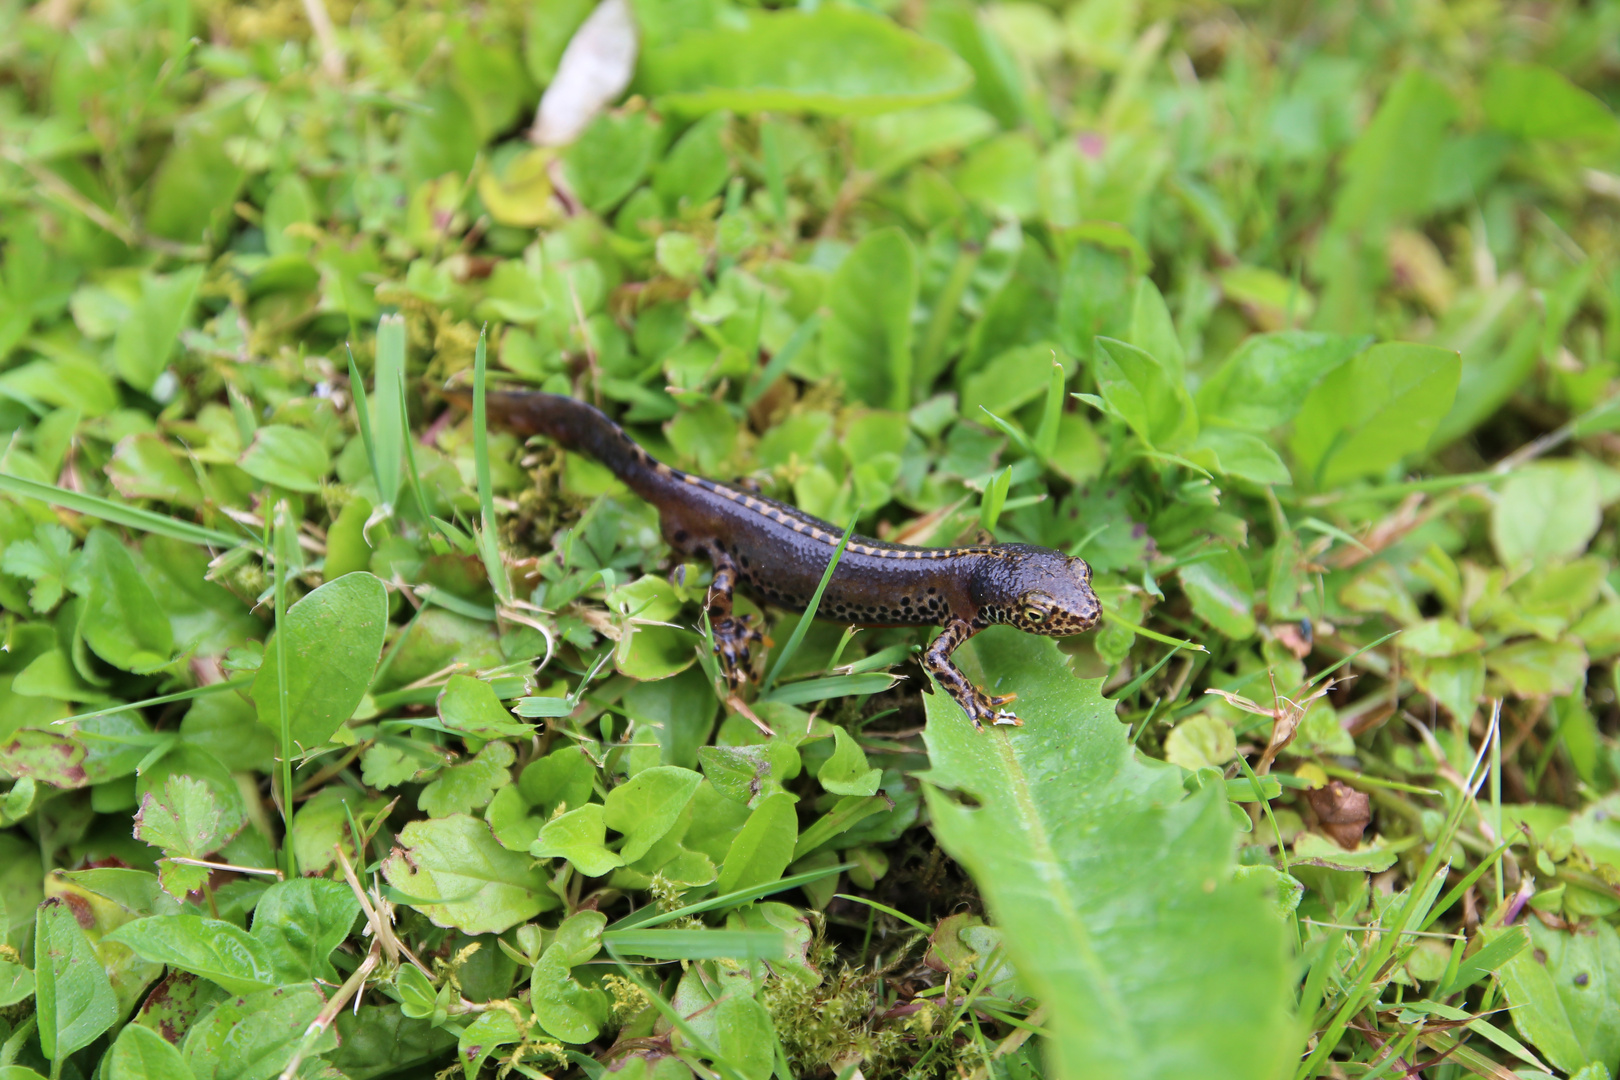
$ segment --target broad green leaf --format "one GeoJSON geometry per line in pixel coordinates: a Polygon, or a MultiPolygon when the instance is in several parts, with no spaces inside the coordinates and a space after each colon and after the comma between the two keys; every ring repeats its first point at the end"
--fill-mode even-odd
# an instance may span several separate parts
{"type": "Polygon", "coordinates": [[[1620,120],[1600,99],[1572,83],[1567,76],[1549,67],[1504,61],[1493,64],[1486,78],[1483,103],[1487,121],[1495,128],[1526,138],[1578,139],[1582,138],[1611,139],[1620,134],[1620,120]]]}
{"type": "Polygon", "coordinates": [[[618,855],[627,863],[635,863],[670,831],[694,795],[702,777],[694,771],[674,766],[657,766],[643,770],[608,793],[605,805],[604,820],[607,826],[626,835],[618,855]]]}
{"type": "Polygon", "coordinates": [[[715,1021],[719,1054],[746,1080],[770,1080],[775,1063],[776,1033],[767,1008],[738,988],[719,1000],[715,1008],[715,1021]]]}
{"type": "Polygon", "coordinates": [[[468,933],[499,933],[533,917],[552,905],[544,874],[528,856],[504,850],[484,822],[460,813],[451,817],[412,822],[399,832],[395,849],[383,862],[382,871],[389,884],[410,899],[409,904],[441,926],[458,928],[468,933]]]}
{"type": "Polygon", "coordinates": [[[128,1024],[121,1031],[110,1052],[107,1068],[107,1080],[192,1080],[192,1075],[181,1052],[159,1033],[138,1024],[128,1024]]]}
{"type": "Polygon", "coordinates": [[[570,810],[583,806],[591,795],[596,777],[596,769],[589,756],[573,743],[565,743],[562,747],[527,765],[520,775],[518,786],[524,798],[531,804],[541,808],[547,815],[563,804],[570,810]]]}
{"type": "Polygon", "coordinates": [[[1564,696],[1575,692],[1583,681],[1588,665],[1587,653],[1579,644],[1572,641],[1546,641],[1538,639],[1529,639],[1498,647],[1485,654],[1485,662],[1490,671],[1501,679],[1515,695],[1522,697],[1564,696]]]}
{"type": "Polygon", "coordinates": [[[296,492],[315,493],[331,469],[331,459],[325,447],[316,436],[305,430],[286,425],[266,425],[255,432],[252,441],[238,462],[240,468],[255,479],[296,492]]]}
{"type": "Polygon", "coordinates": [[[247,823],[238,806],[226,804],[206,782],[189,776],[172,774],[164,779],[160,792],[146,792],[135,816],[134,837],[165,850],[168,855],[200,859],[218,850],[247,823]]]}
{"type": "Polygon", "coordinates": [[[443,770],[418,796],[418,807],[434,817],[447,817],[453,814],[465,814],[488,804],[498,789],[511,782],[510,767],[516,759],[510,743],[492,742],[485,745],[472,760],[443,770]]]}
{"type": "Polygon", "coordinates": [[[1304,479],[1319,487],[1329,487],[1354,478],[1383,472],[1407,455],[1424,449],[1441,418],[1450,408],[1460,375],[1460,358],[1454,351],[1405,343],[1377,344],[1331,372],[1310,393],[1296,418],[1290,446],[1304,479]]]}
{"type": "Polygon", "coordinates": [[[566,174],[578,198],[587,208],[600,212],[609,210],[633,190],[650,168],[659,139],[659,125],[643,111],[620,114],[605,113],[597,117],[563,153],[566,174]]]}
{"type": "Polygon", "coordinates": [[[1599,528],[1603,501],[1596,473],[1583,463],[1566,461],[1534,463],[1512,474],[1501,486],[1491,513],[1491,540],[1503,565],[1514,570],[1580,555],[1599,528]]]}
{"type": "Polygon", "coordinates": [[[1184,383],[1165,368],[1159,360],[1136,346],[1100,336],[1096,341],[1095,372],[1100,394],[1136,434],[1151,447],[1176,450],[1191,442],[1199,430],[1198,414],[1184,383]]]}
{"type": "Polygon", "coordinates": [[[1257,884],[1232,881],[1233,826],[1223,790],[1212,786],[1185,796],[1178,769],[1155,765],[1133,754],[1112,703],[1101,698],[1097,681],[1076,681],[1053,641],[994,627],[958,653],[972,669],[970,676],[992,693],[1017,692],[1023,728],[976,732],[950,700],[939,693],[924,699],[930,718],[925,734],[931,765],[925,792],[941,845],[979,881],[1021,980],[1048,1009],[1058,1076],[1245,1078],[1276,1075],[1297,1053],[1289,1011],[1295,981],[1280,922],[1257,884]]]}
{"type": "Polygon", "coordinates": [[[505,708],[489,683],[467,675],[451,675],[439,697],[437,705],[440,719],[448,727],[485,739],[506,736],[524,737],[532,733],[530,725],[522,724],[505,708]]]}
{"type": "Polygon", "coordinates": [[[143,280],[140,300],[119,327],[113,344],[116,369],[125,382],[143,392],[150,392],[174,351],[181,330],[186,324],[196,292],[204,274],[204,266],[194,265],[170,275],[148,275],[143,280]]]}
{"type": "Polygon", "coordinates": [[[1171,378],[1180,380],[1185,376],[1186,352],[1178,334],[1164,297],[1152,279],[1144,276],[1138,281],[1133,302],[1130,329],[1128,341],[1158,359],[1171,378]]]}
{"type": "Polygon", "coordinates": [[[529,848],[529,853],[536,858],[564,857],[582,874],[588,877],[602,876],[626,861],[605,846],[606,830],[603,805],[595,803],[587,803],[546,822],[535,841],[529,848]]]}
{"type": "Polygon", "coordinates": [[[94,528],[86,538],[79,569],[87,582],[81,625],[85,641],[96,654],[118,667],[141,674],[155,670],[169,664],[174,646],[173,630],[147,581],[143,578],[130,552],[106,529],[94,528]]]}
{"type": "Polygon", "coordinates": [[[24,1000],[33,995],[35,991],[35,979],[32,971],[20,963],[9,960],[0,960],[0,1008],[12,1005],[24,1000]]]}
{"type": "Polygon", "coordinates": [[[1427,620],[1410,627],[1396,639],[1396,644],[1405,651],[1428,657],[1447,657],[1477,650],[1484,644],[1484,638],[1477,631],[1463,626],[1451,618],[1436,618],[1427,620]]]}
{"type": "MultiPolygon", "coordinates": [[[[267,989],[226,1000],[200,1018],[185,1036],[181,1050],[195,1080],[270,1080],[280,1074],[299,1047],[324,1005],[324,998],[313,983],[267,989]]],[[[338,1040],[330,1027],[317,1028],[306,1052],[317,1057],[335,1048],[338,1040]]]]}
{"type": "Polygon", "coordinates": [[[44,1056],[59,1067],[69,1056],[92,1042],[117,1021],[118,1003],[104,966],[89,942],[71,905],[63,898],[51,898],[38,907],[35,920],[35,1005],[40,1043],[44,1056]]]}
{"type": "Polygon", "coordinates": [[[119,493],[128,499],[153,499],[191,508],[202,506],[204,495],[192,465],[181,458],[162,436],[151,432],[143,432],[124,438],[117,446],[106,468],[107,476],[119,493]]]}
{"type": "Polygon", "coordinates": [[[1286,331],[1249,336],[1198,390],[1197,401],[1200,415],[1207,423],[1231,426],[1255,432],[1267,432],[1292,420],[1317,382],[1367,347],[1369,339],[1300,331],[1286,331]]]}
{"type": "Polygon", "coordinates": [[[1257,625],[1253,612],[1253,582],[1247,564],[1239,553],[1231,549],[1222,549],[1219,554],[1182,566],[1177,572],[1195,613],[1224,635],[1235,640],[1246,640],[1256,632],[1257,625]]]}
{"type": "Polygon", "coordinates": [[[1164,756],[1167,761],[1192,771],[1207,768],[1221,769],[1236,756],[1237,748],[1233,729],[1222,721],[1205,713],[1199,713],[1177,724],[1165,737],[1164,756]]]}
{"type": "Polygon", "coordinates": [[[187,914],[145,918],[125,924],[106,938],[124,945],[144,959],[190,972],[217,983],[230,993],[245,994],[276,985],[280,981],[270,948],[262,941],[231,923],[187,914]]]}
{"type": "Polygon", "coordinates": [[[870,796],[875,794],[881,781],[882,770],[869,767],[864,753],[853,737],[841,726],[833,726],[835,749],[831,756],[824,762],[817,776],[818,781],[826,791],[843,796],[870,796]]]}
{"type": "MultiPolygon", "coordinates": [[[[286,610],[287,689],[293,743],[307,751],[323,745],[354,713],[369,686],[381,653],[387,623],[387,594],[382,582],[367,572],[356,572],[320,586],[286,610]]],[[[251,689],[261,723],[278,733],[280,728],[277,651],[273,637],[264,650],[264,660],[251,689]]]]}
{"type": "Polygon", "coordinates": [[[1613,927],[1599,918],[1571,931],[1551,929],[1533,917],[1526,921],[1532,947],[1513,956],[1499,970],[1515,1026],[1556,1068],[1573,1073],[1590,1061],[1614,1062],[1620,1055],[1620,1010],[1614,1006],[1620,991],[1620,938],[1613,927]]]}
{"type": "Polygon", "coordinates": [[[852,397],[874,407],[901,410],[912,405],[912,310],[918,294],[917,256],[909,238],[900,229],[886,228],[870,233],[843,259],[827,290],[828,315],[822,327],[821,355],[824,369],[842,378],[852,397]]]}
{"type": "Polygon", "coordinates": [[[599,911],[588,910],[575,913],[562,923],[535,968],[531,980],[531,1002],[536,1017],[547,1032],[568,1043],[586,1043],[596,1038],[609,1016],[609,999],[602,990],[583,986],[572,977],[570,969],[593,959],[600,949],[606,918],[599,911]]]}
{"type": "Polygon", "coordinates": [[[792,860],[798,835],[796,797],[781,791],[760,801],[732,842],[722,865],[716,889],[722,894],[767,883],[778,879],[792,860]]]}
{"type": "Polygon", "coordinates": [[[1434,191],[1443,133],[1457,113],[1457,104],[1440,80],[1416,64],[1404,70],[1387,92],[1376,113],[1347,156],[1343,166],[1344,180],[1333,205],[1332,226],[1335,230],[1378,232],[1390,223],[1426,207],[1434,191]]]}
{"type": "Polygon", "coordinates": [[[662,751],[662,763],[690,769],[697,764],[699,749],[710,739],[719,703],[707,687],[707,677],[698,666],[672,678],[632,684],[625,693],[622,707],[639,728],[649,729],[655,733],[662,751]]]}
{"type": "Polygon", "coordinates": [[[888,113],[862,119],[854,127],[854,152],[856,166],[879,179],[891,175],[917,159],[945,152],[962,150],[985,138],[996,130],[994,118],[982,110],[969,105],[948,104],[888,113]]]}
{"type": "Polygon", "coordinates": [[[254,910],[252,936],[266,944],[282,982],[289,983],[316,979],[330,984],[342,981],[327,958],[348,935],[361,909],[354,892],[347,884],[323,879],[303,878],[274,883],[260,898],[254,910]]]}
{"type": "Polygon", "coordinates": [[[914,107],[951,98],[967,88],[973,77],[965,64],[946,49],[900,28],[886,17],[830,4],[813,12],[750,12],[744,26],[690,32],[675,42],[642,55],[640,77],[662,106],[687,112],[726,109],[741,113],[768,111],[838,114],[869,114],[914,107]]]}
{"type": "Polygon", "coordinates": [[[1257,434],[1225,428],[1204,428],[1185,454],[1189,459],[1207,465],[1212,471],[1262,484],[1288,484],[1293,479],[1281,458],[1266,440],[1257,434]]]}

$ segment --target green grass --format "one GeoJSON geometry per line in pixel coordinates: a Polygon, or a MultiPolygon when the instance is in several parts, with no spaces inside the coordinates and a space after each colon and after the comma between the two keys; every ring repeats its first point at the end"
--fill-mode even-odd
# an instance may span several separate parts
{"type": "Polygon", "coordinates": [[[1115,0],[668,9],[637,1],[641,59],[626,94],[562,147],[531,143],[533,116],[589,4],[0,4],[0,1078],[231,1075],[244,1038],[265,1076],[484,1074],[776,1077],[1606,1077],[1620,1071],[1620,728],[1620,422],[1619,4],[1403,7],[1133,5],[1115,0]],[[662,461],[784,499],[853,532],[928,544],[1031,542],[1087,558],[1105,611],[1096,631],[1054,644],[992,628],[957,657],[979,685],[1018,693],[1023,728],[976,735],[915,660],[931,634],[764,615],[772,639],[739,714],[716,688],[701,562],[677,571],[653,512],[592,462],[485,426],[485,389],[508,383],[570,394],[602,407],[662,461]],[[440,391],[471,384],[470,417],[440,391]]]}

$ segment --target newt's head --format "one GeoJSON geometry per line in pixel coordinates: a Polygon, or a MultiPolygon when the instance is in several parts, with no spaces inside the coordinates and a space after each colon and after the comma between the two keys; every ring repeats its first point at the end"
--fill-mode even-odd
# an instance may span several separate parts
{"type": "Polygon", "coordinates": [[[987,623],[1012,625],[1027,632],[1053,637],[1073,636],[1094,627],[1101,617],[1101,605],[1091,587],[1092,570],[1084,560],[1041,547],[1009,544],[995,546],[996,558],[984,562],[982,571],[975,574],[972,591],[979,606],[979,618],[987,623]]]}

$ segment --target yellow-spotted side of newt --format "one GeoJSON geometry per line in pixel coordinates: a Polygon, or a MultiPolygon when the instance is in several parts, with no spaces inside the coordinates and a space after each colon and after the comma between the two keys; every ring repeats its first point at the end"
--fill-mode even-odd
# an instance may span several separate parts
{"type": "MultiPolygon", "coordinates": [[[[733,593],[740,586],[761,602],[800,612],[808,606],[842,536],[842,530],[794,507],[733,486],[680,471],[654,459],[601,411],[571,397],[539,392],[489,392],[485,409],[491,423],[528,435],[539,434],[596,459],[659,512],[663,536],[678,555],[708,558],[715,570],[706,601],[719,664],[734,694],[748,681],[752,649],[764,639],[753,618],[733,613],[733,593]]],[[[972,684],[949,659],[955,649],[984,628],[1001,623],[1044,636],[1069,636],[1092,628],[1100,620],[1100,604],[1090,585],[1091,569],[1084,560],[1042,547],[1013,543],[955,547],[916,547],[852,535],[822,598],[816,615],[855,626],[938,625],[944,628],[923,655],[924,667],[976,725],[1021,723],[1006,706],[1012,696],[991,696],[972,684]]],[[[450,396],[465,405],[471,397],[459,390],[450,396]]]]}

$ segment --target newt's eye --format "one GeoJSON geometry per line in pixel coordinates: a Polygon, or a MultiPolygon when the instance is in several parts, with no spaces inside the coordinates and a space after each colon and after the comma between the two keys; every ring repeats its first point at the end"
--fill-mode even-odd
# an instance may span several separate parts
{"type": "Polygon", "coordinates": [[[1023,616],[1026,621],[1033,624],[1040,624],[1044,619],[1046,614],[1044,610],[1036,607],[1026,607],[1023,612],[1023,616]]]}

